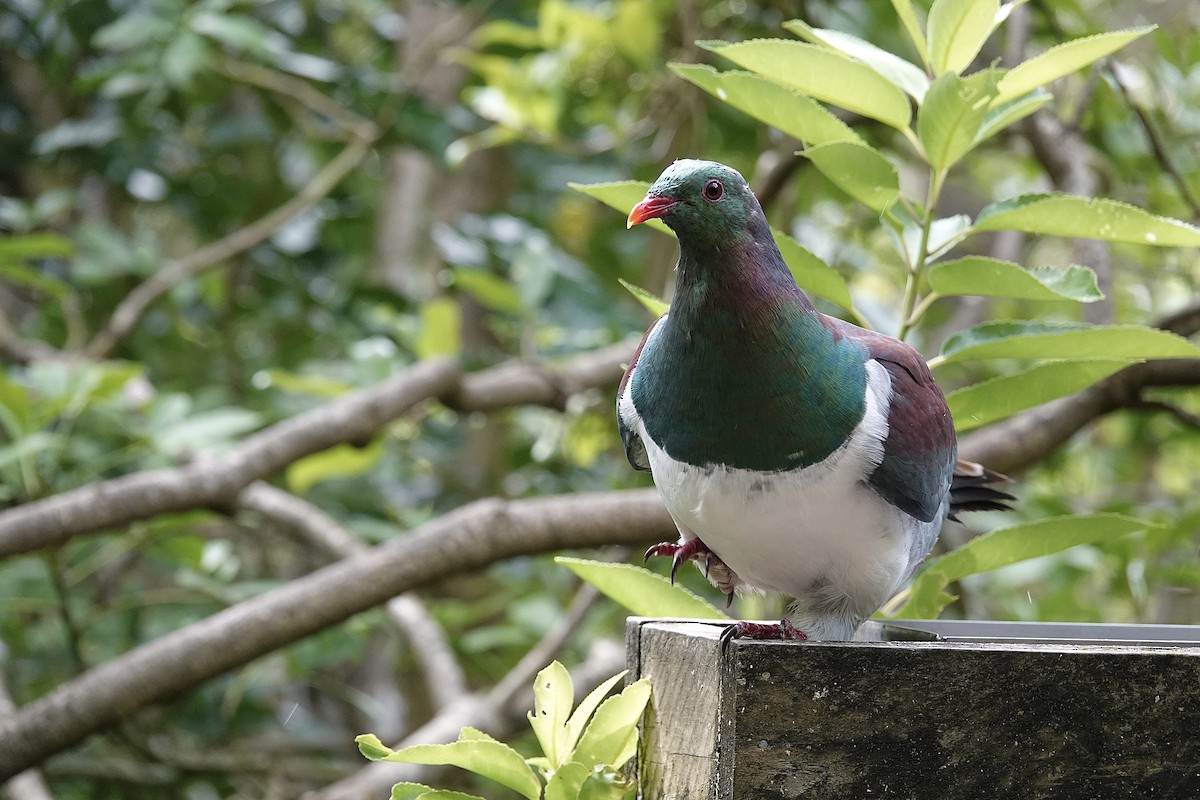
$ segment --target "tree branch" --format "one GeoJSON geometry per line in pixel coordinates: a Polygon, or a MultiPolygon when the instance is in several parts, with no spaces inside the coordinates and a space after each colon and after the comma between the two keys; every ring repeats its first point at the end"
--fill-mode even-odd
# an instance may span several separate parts
{"type": "Polygon", "coordinates": [[[672,535],[674,526],[653,489],[583,494],[506,502],[494,499],[474,502],[362,554],[341,561],[143,645],[68,682],[11,715],[0,718],[0,777],[10,777],[148,704],[165,701],[205,681],[291,643],[332,626],[415,587],[516,556],[617,543],[635,545],[672,535]]]}
{"type": "MultiPolygon", "coordinates": [[[[438,710],[469,694],[466,677],[442,628],[419,599],[410,593],[390,598],[386,605],[389,616],[408,641],[410,651],[423,675],[426,689],[438,710]]],[[[317,506],[263,481],[256,481],[243,490],[238,498],[238,505],[278,522],[338,560],[370,551],[370,546],[344,528],[334,519],[317,506]]]]}
{"type": "MultiPolygon", "coordinates": [[[[6,782],[0,784],[0,795],[4,795],[13,800],[53,800],[53,796],[50,792],[40,772],[34,769],[29,769],[16,775],[6,782]]],[[[0,718],[6,718],[17,710],[12,698],[9,693],[2,670],[0,673],[0,718]]]]}

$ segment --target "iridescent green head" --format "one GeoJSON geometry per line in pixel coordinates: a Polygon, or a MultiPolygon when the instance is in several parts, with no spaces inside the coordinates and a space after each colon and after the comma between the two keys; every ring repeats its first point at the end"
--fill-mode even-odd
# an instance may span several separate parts
{"type": "Polygon", "coordinates": [[[683,248],[727,245],[741,239],[754,228],[766,226],[760,206],[745,180],[736,170],[717,162],[685,159],[676,161],[662,173],[649,190],[645,199],[635,206],[628,218],[629,227],[657,217],[675,231],[683,248]]]}

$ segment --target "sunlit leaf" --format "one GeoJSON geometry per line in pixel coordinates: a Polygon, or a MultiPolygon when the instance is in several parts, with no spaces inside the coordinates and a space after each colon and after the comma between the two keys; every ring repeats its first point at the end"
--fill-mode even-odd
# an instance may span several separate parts
{"type": "Polygon", "coordinates": [[[866,64],[920,102],[929,86],[929,79],[923,70],[915,65],[854,35],[839,31],[812,27],[802,20],[795,19],[782,23],[785,29],[812,43],[825,45],[866,64]]]}
{"type": "Polygon", "coordinates": [[[0,238],[0,262],[17,261],[53,257],[68,257],[74,253],[74,245],[70,240],[57,234],[40,232],[0,238]]]}
{"type": "Polygon", "coordinates": [[[385,452],[385,437],[377,437],[364,447],[358,447],[348,444],[339,445],[294,461],[286,470],[286,482],[291,492],[303,496],[316,484],[332,479],[353,477],[363,474],[376,466],[385,452]]]}
{"type": "Polygon", "coordinates": [[[854,310],[849,288],[845,281],[838,272],[785,233],[772,228],[772,234],[784,260],[798,286],[811,295],[823,298],[847,310],[854,310]]]}
{"type": "Polygon", "coordinates": [[[1088,198],[1059,194],[1031,194],[991,204],[982,210],[975,221],[975,230],[1018,230],[1032,233],[1161,246],[1200,247],[1200,228],[1175,219],[1158,216],[1139,208],[1116,200],[1088,198]]]}
{"type": "MultiPolygon", "coordinates": [[[[387,753],[381,757],[374,757],[364,752],[371,760],[430,765],[452,765],[493,780],[530,800],[539,800],[541,792],[541,783],[518,752],[507,745],[493,740],[468,740],[438,745],[416,745],[387,753]]],[[[359,737],[360,752],[363,748],[362,737],[359,737]]]]}
{"type": "Polygon", "coordinates": [[[833,183],[852,197],[875,211],[884,212],[895,202],[899,194],[899,179],[894,167],[882,154],[867,145],[853,142],[835,142],[810,147],[800,153],[806,157],[833,183]]]}
{"type": "Polygon", "coordinates": [[[419,309],[420,330],[414,345],[415,354],[422,359],[438,356],[457,357],[461,351],[461,313],[459,305],[452,297],[438,296],[422,302],[419,309]]]}
{"type": "Polygon", "coordinates": [[[760,121],[811,145],[835,141],[861,141],[860,137],[847,125],[813,99],[781,84],[755,74],[738,70],[719,72],[711,66],[673,63],[668,66],[672,71],[726,103],[760,121]]]}
{"type": "Polygon", "coordinates": [[[725,614],[689,590],[677,584],[673,585],[664,577],[638,566],[566,557],[556,557],[555,562],[564,566],[636,615],[645,616],[659,616],[694,619],[728,619],[725,614]]]}
{"type": "Polygon", "coordinates": [[[636,753],[638,731],[637,726],[652,692],[649,679],[643,678],[625,688],[619,695],[609,698],[602,703],[591,719],[570,758],[590,768],[602,765],[619,768],[636,753]]]}
{"type": "Polygon", "coordinates": [[[985,141],[1020,120],[1031,115],[1048,103],[1053,97],[1041,88],[1027,94],[1006,102],[999,102],[994,99],[975,137],[975,144],[985,141]]]}
{"type": "Polygon", "coordinates": [[[1093,302],[1102,298],[1103,294],[1098,287],[1096,274],[1090,268],[1074,265],[1063,268],[1048,267],[1029,269],[1013,262],[981,256],[968,256],[963,258],[935,265],[928,273],[929,286],[940,295],[972,295],[1048,301],[1068,299],[1080,302],[1093,302]]]}
{"type": "Polygon", "coordinates": [[[999,6],[999,0],[935,0],[929,14],[927,25],[928,45],[934,73],[939,76],[947,72],[961,73],[974,59],[991,33],[999,6]]]}
{"type": "Polygon", "coordinates": [[[999,82],[996,103],[1003,103],[1079,70],[1110,54],[1154,30],[1156,26],[1151,25],[1126,29],[1079,38],[1056,45],[1012,68],[999,82]]]}
{"type": "Polygon", "coordinates": [[[910,101],[902,90],[868,66],[826,48],[797,41],[777,39],[761,39],[731,44],[718,41],[701,41],[699,45],[720,55],[747,69],[796,89],[807,95],[877,120],[897,129],[905,129],[911,117],[910,101]]]}
{"type": "Polygon", "coordinates": [[[552,769],[556,769],[565,762],[571,748],[568,738],[567,722],[574,700],[573,682],[565,667],[555,660],[537,674],[533,684],[534,708],[528,714],[530,725],[552,769]]]}
{"type": "Polygon", "coordinates": [[[954,334],[945,341],[940,362],[976,359],[1011,358],[1031,360],[1105,358],[1134,359],[1193,358],[1200,357],[1200,349],[1184,338],[1163,330],[1133,325],[1099,326],[1066,323],[1008,321],[985,324],[954,334]]]}
{"type": "Polygon", "coordinates": [[[939,170],[947,170],[974,146],[979,132],[989,113],[989,108],[996,91],[997,70],[982,70],[962,79],[954,73],[945,73],[934,81],[926,95],[917,119],[917,131],[930,165],[939,170]]]}
{"type": "Polygon", "coordinates": [[[909,618],[934,618],[939,613],[947,597],[943,591],[949,583],[967,576],[992,570],[1018,562],[1058,552],[1074,546],[1109,540],[1140,530],[1162,526],[1117,514],[1101,513],[1097,514],[1041,519],[998,530],[973,538],[968,543],[945,555],[928,561],[914,581],[910,599],[894,616],[909,618]]]}
{"type": "Polygon", "coordinates": [[[617,683],[627,674],[628,670],[623,670],[600,684],[587,695],[572,713],[566,724],[567,738],[566,751],[573,751],[595,710],[617,683]]]}
{"type": "Polygon", "coordinates": [[[581,787],[592,773],[590,769],[581,763],[573,761],[562,765],[555,770],[546,785],[544,796],[544,800],[579,800],[581,787]]]}
{"type": "Polygon", "coordinates": [[[495,311],[519,314],[524,310],[519,292],[509,280],[486,271],[477,269],[460,268],[453,270],[454,285],[470,295],[482,305],[495,311]]]}
{"type": "Polygon", "coordinates": [[[993,378],[949,393],[946,398],[957,428],[961,432],[1005,418],[1022,411],[1081,390],[1135,362],[1130,359],[1082,359],[1055,361],[1038,364],[1025,370],[993,378]]]}
{"type": "Polygon", "coordinates": [[[891,0],[894,9],[901,24],[915,48],[921,61],[926,64],[930,63],[928,46],[924,33],[924,28],[917,19],[911,0],[891,0]]]}

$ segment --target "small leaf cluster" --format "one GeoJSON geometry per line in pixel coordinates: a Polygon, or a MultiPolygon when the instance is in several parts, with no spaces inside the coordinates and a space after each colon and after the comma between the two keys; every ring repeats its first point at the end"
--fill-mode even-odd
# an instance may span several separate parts
{"type": "MultiPolygon", "coordinates": [[[[623,776],[621,769],[637,752],[637,726],[651,695],[650,683],[644,678],[631,684],[618,694],[604,699],[627,672],[618,673],[595,688],[575,707],[573,683],[566,668],[556,660],[538,674],[534,683],[534,708],[528,716],[543,755],[525,759],[513,748],[472,727],[464,728],[456,742],[442,745],[417,745],[396,750],[387,747],[373,734],[360,735],[356,740],[363,755],[372,760],[429,765],[454,765],[496,782],[527,800],[627,800],[634,797],[635,787],[623,776]]],[[[482,800],[476,796],[405,782],[393,786],[392,800],[482,800]]]]}

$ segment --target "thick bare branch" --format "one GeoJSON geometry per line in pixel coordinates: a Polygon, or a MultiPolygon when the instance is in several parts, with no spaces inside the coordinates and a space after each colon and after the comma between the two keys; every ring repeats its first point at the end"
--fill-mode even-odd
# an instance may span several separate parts
{"type": "Polygon", "coordinates": [[[368,442],[384,426],[420,402],[448,391],[461,377],[457,364],[440,359],[422,362],[375,387],[353,393],[279,423],[250,437],[226,454],[202,458],[181,468],[149,470],[95,483],[0,513],[0,557],[24,553],[59,545],[80,534],[103,530],[160,514],[205,507],[230,507],[245,485],[273,474],[299,458],[345,442],[368,442]]]}
{"type": "MultiPolygon", "coordinates": [[[[35,769],[29,769],[0,784],[0,796],[6,797],[10,800],[53,800],[53,796],[50,792],[40,772],[35,769]]],[[[16,707],[9,693],[2,670],[0,673],[0,719],[16,712],[16,707]]]]}
{"type": "Polygon", "coordinates": [[[144,645],[87,672],[0,721],[0,778],[11,777],[150,703],[164,701],[207,680],[378,605],[403,592],[447,576],[487,566],[502,559],[563,549],[611,544],[639,544],[670,536],[675,528],[654,490],[629,491],[552,497],[517,501],[483,500],[454,511],[370,551],[336,563],[144,645]]]}
{"type": "Polygon", "coordinates": [[[1009,472],[1023,469],[1045,458],[1077,432],[1099,417],[1121,408],[1139,406],[1141,389],[1154,386],[1200,386],[1200,360],[1180,359],[1151,361],[1133,365],[1076,394],[1056,400],[969,435],[960,442],[960,456],[1002,472],[1009,472]]]}

